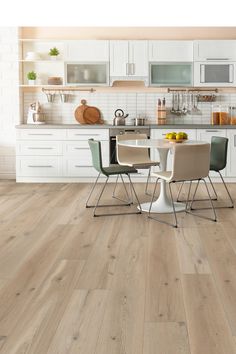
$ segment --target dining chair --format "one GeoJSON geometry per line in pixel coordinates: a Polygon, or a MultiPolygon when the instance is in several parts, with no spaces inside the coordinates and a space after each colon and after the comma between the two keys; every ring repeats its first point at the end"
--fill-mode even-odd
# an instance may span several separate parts
{"type": "MultiPolygon", "coordinates": [[[[145,187],[145,194],[149,196],[148,190],[148,186],[150,178],[151,170],[151,166],[159,166],[160,162],[151,160],[149,154],[149,148],[138,148],[123,146],[119,145],[118,142],[126,140],[140,140],[147,139],[147,134],[123,134],[116,137],[117,141],[117,145],[116,149],[117,155],[117,160],[120,166],[130,166],[136,169],[148,169],[148,174],[145,187]]],[[[118,178],[116,182],[117,184],[118,178]]]]}
{"type": "MultiPolygon", "coordinates": [[[[186,203],[185,212],[195,215],[190,209],[188,209],[190,201],[189,199],[193,180],[198,182],[203,181],[206,189],[214,216],[212,220],[216,222],[216,214],[210,194],[205,179],[209,175],[210,157],[210,144],[206,143],[204,144],[194,144],[190,145],[180,144],[176,144],[173,148],[173,160],[172,171],[164,171],[153,173],[152,175],[157,178],[156,180],[152,198],[149,209],[148,217],[157,221],[176,227],[178,226],[177,222],[177,218],[171,185],[174,183],[179,182],[189,181],[190,182],[187,199],[186,203]],[[151,211],[157,185],[157,183],[160,179],[166,181],[169,186],[169,190],[172,204],[175,223],[171,224],[165,221],[156,218],[151,215],[151,211]],[[201,161],[201,163],[196,163],[196,161],[201,161]]],[[[204,215],[197,215],[198,216],[209,219],[209,218],[204,215]]],[[[192,201],[196,194],[194,193],[192,201]]]]}
{"type": "MultiPolygon", "coordinates": [[[[228,138],[222,137],[213,136],[211,139],[211,143],[210,164],[210,171],[213,171],[218,173],[224,186],[230,200],[230,205],[219,206],[215,206],[215,208],[234,208],[234,203],[228,188],[225,182],[221,173],[222,170],[226,167],[227,161],[228,142],[228,138]]],[[[218,196],[211,178],[208,174],[208,178],[215,196],[212,200],[218,200],[218,196]]],[[[181,192],[183,187],[183,183],[182,183],[178,193],[177,200],[178,201],[182,201],[178,198],[181,192]]],[[[206,201],[209,199],[196,199],[193,201],[206,201]]],[[[203,209],[209,209],[207,208],[200,208],[203,209]]]]}
{"type": "Polygon", "coordinates": [[[130,173],[137,173],[137,170],[135,168],[128,166],[113,165],[108,167],[103,167],[102,158],[101,146],[101,142],[93,139],[89,139],[88,142],[91,151],[92,157],[92,161],[93,167],[98,171],[98,175],[86,201],[86,208],[94,208],[93,215],[94,217],[99,216],[104,216],[132,214],[140,214],[142,209],[136,192],[130,177],[130,173]],[[109,178],[115,175],[120,175],[128,201],[124,204],[99,204],[102,196],[107,185],[109,178]],[[132,204],[122,175],[126,175],[128,177],[130,185],[137,201],[140,210],[134,212],[118,213],[109,213],[97,214],[96,211],[98,207],[108,207],[129,206],[132,204]],[[101,175],[105,176],[106,178],[105,182],[102,187],[95,205],[88,205],[89,201],[94,190],[101,175]]]}

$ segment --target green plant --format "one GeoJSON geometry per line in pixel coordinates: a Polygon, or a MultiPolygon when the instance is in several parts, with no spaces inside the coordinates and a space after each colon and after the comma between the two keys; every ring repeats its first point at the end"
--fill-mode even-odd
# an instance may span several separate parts
{"type": "Polygon", "coordinates": [[[55,47],[54,47],[50,49],[49,54],[51,56],[58,56],[60,54],[59,50],[55,47]]]}
{"type": "Polygon", "coordinates": [[[28,80],[36,80],[37,76],[37,74],[33,71],[29,72],[28,71],[27,76],[28,80]]]}

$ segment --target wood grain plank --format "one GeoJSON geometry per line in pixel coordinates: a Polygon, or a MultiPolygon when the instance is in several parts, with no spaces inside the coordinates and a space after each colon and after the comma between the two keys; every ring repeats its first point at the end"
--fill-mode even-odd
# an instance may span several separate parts
{"type": "Polygon", "coordinates": [[[183,275],[183,286],[188,328],[189,332],[189,338],[191,354],[236,354],[232,335],[215,287],[214,282],[211,275],[187,274],[189,275],[183,275]]]}
{"type": "Polygon", "coordinates": [[[104,311],[106,306],[107,290],[75,290],[73,293],[68,305],[65,315],[64,315],[48,350],[46,354],[63,354],[67,353],[74,354],[94,354],[98,336],[102,322],[104,311]]]}
{"type": "Polygon", "coordinates": [[[212,227],[208,227],[207,229],[201,237],[206,249],[210,264],[212,269],[215,282],[227,315],[231,328],[233,334],[236,335],[236,267],[236,254],[233,249],[231,245],[228,241],[223,227],[219,226],[218,228],[212,227]]]}
{"type": "Polygon", "coordinates": [[[202,274],[210,274],[211,271],[205,251],[203,247],[202,242],[199,236],[200,230],[197,228],[180,228],[175,231],[176,239],[178,254],[180,265],[181,272],[185,274],[193,274],[197,273],[202,274]]]}
{"type": "Polygon", "coordinates": [[[119,354],[127,353],[130,354],[142,354],[143,342],[144,321],[145,299],[146,277],[147,251],[147,237],[140,237],[124,224],[122,227],[122,243],[120,249],[119,258],[116,271],[112,285],[112,290],[110,290],[104,318],[95,353],[98,354],[102,353],[119,354]]]}
{"type": "Polygon", "coordinates": [[[157,225],[154,220],[152,223],[152,228],[149,236],[148,259],[147,284],[146,307],[145,322],[152,322],[166,321],[171,322],[178,322],[185,321],[185,317],[179,267],[176,248],[174,232],[170,227],[166,231],[166,227],[157,225]]]}
{"type": "Polygon", "coordinates": [[[190,350],[189,345],[186,324],[183,322],[174,323],[176,322],[166,322],[152,323],[148,322],[150,323],[145,323],[144,346],[143,354],[190,354],[190,350]]]}
{"type": "Polygon", "coordinates": [[[4,344],[3,348],[6,353],[14,353],[37,354],[46,353],[50,344],[51,340],[54,335],[67,306],[75,285],[84,263],[83,261],[65,261],[59,261],[55,266],[50,275],[37,291],[34,299],[24,312],[4,344]]]}

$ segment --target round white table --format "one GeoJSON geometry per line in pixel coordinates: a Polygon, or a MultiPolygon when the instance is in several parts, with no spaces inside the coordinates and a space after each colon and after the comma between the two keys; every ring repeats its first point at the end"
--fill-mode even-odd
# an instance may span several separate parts
{"type": "MultiPolygon", "coordinates": [[[[154,148],[158,150],[160,158],[160,165],[161,171],[166,171],[168,153],[173,147],[176,143],[169,142],[168,140],[162,139],[140,139],[138,140],[127,140],[119,141],[118,144],[124,146],[136,148],[154,148]]],[[[153,202],[151,212],[156,213],[173,213],[173,207],[170,199],[167,194],[166,185],[166,181],[161,180],[160,188],[160,192],[159,196],[157,200],[153,202]]],[[[176,212],[179,212],[185,210],[185,203],[175,202],[175,208],[176,212]]],[[[181,144],[201,144],[206,142],[190,140],[186,140],[181,144]]],[[[146,203],[141,204],[142,211],[149,212],[150,202],[146,203]]]]}

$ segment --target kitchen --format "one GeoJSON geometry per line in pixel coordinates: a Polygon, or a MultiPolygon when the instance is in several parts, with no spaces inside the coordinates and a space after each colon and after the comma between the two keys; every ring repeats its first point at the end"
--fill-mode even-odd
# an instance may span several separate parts
{"type": "MultiPolygon", "coordinates": [[[[236,195],[235,187],[236,171],[235,163],[236,149],[236,27],[192,28],[144,28],[139,32],[133,28],[86,28],[66,27],[62,30],[58,27],[7,27],[0,29],[1,49],[5,59],[0,75],[2,79],[1,94],[9,103],[9,92],[16,105],[0,103],[3,113],[10,117],[0,122],[2,127],[0,153],[1,173],[1,222],[2,246],[0,266],[0,286],[2,306],[0,321],[0,352],[10,354],[24,347],[27,353],[139,353],[151,354],[176,353],[236,353],[236,334],[235,275],[236,258],[234,208],[227,208],[228,197],[220,178],[214,171],[210,174],[219,198],[216,202],[217,223],[179,212],[177,230],[148,218],[146,212],[137,215],[94,218],[91,209],[85,209],[85,203],[97,175],[91,156],[88,140],[92,138],[101,142],[103,166],[116,163],[116,137],[128,133],[145,133],[149,140],[163,140],[169,132],[186,132],[189,141],[211,143],[212,137],[228,138],[227,165],[221,172],[234,202],[236,195]],[[85,121],[85,113],[90,111],[91,115],[85,121]],[[8,66],[10,75],[5,71],[8,66]]],[[[141,169],[131,175],[134,187],[141,202],[149,203],[156,179],[152,173],[147,195],[144,191],[149,169],[141,169]]],[[[110,204],[116,179],[112,175],[104,199],[110,204]]],[[[150,159],[156,162],[160,160],[157,150],[150,148],[150,159]]],[[[169,153],[166,170],[172,170],[173,155],[169,153]]],[[[199,191],[200,198],[207,197],[202,186],[199,191]]],[[[116,193],[122,193],[122,183],[118,183],[116,193]]],[[[187,191],[183,188],[182,198],[187,199],[187,191]]],[[[154,165],[152,172],[160,169],[154,165]]],[[[178,190],[173,188],[176,197],[178,190]]]]}

